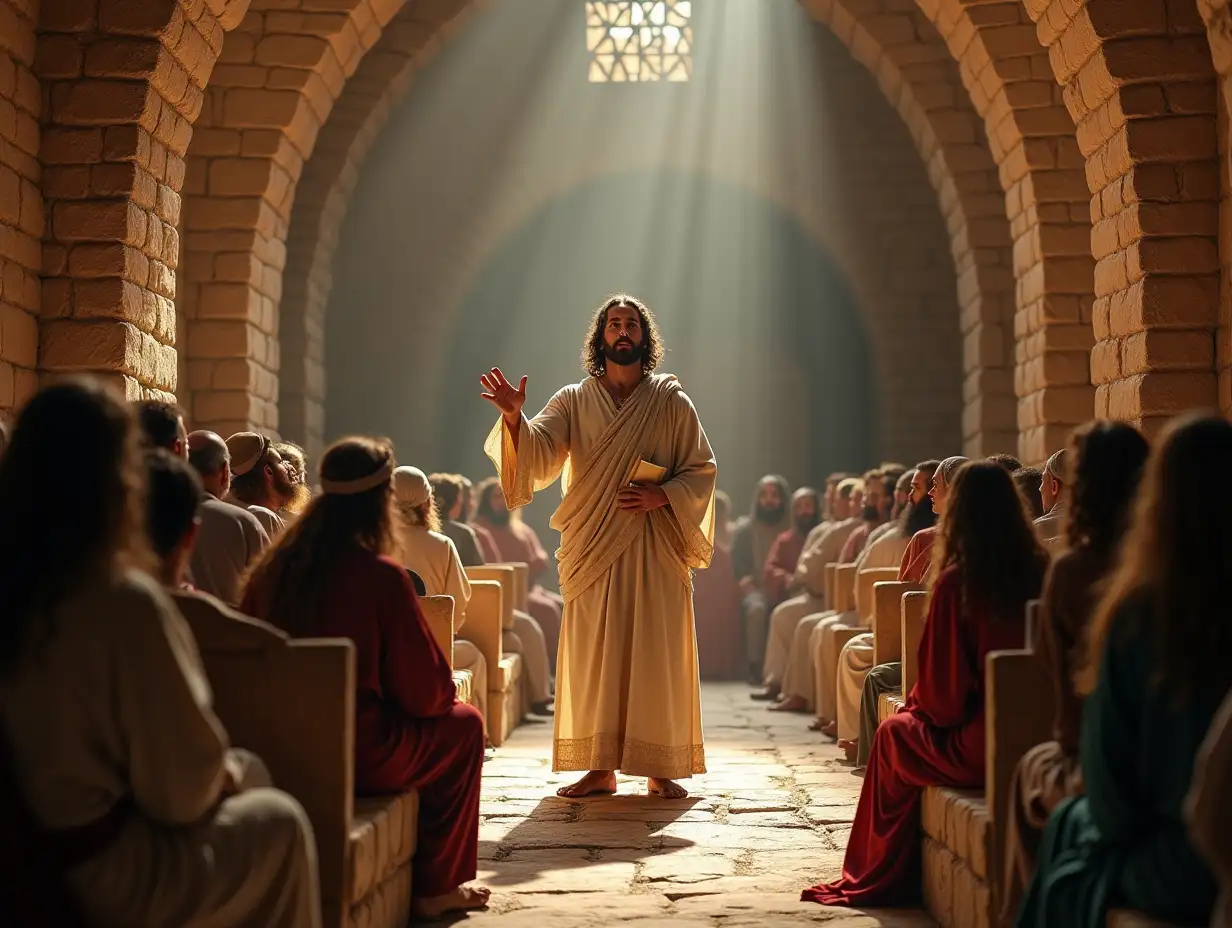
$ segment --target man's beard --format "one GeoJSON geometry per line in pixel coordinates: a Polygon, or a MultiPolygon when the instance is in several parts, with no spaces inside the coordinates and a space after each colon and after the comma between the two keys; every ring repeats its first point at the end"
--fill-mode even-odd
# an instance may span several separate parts
{"type": "Polygon", "coordinates": [[[881,512],[876,506],[866,505],[862,507],[861,516],[862,521],[869,522],[879,522],[881,519],[881,512]]]}
{"type": "Polygon", "coordinates": [[[505,526],[509,524],[511,517],[509,510],[499,511],[489,511],[484,514],[487,521],[497,526],[505,526]]]}
{"type": "Polygon", "coordinates": [[[814,527],[820,523],[819,517],[813,513],[807,516],[795,516],[794,522],[797,532],[802,535],[808,535],[814,527]]]}
{"type": "Polygon", "coordinates": [[[605,342],[603,346],[603,354],[606,360],[620,366],[629,366],[641,363],[644,353],[644,345],[634,345],[630,342],[620,343],[612,346],[605,342]]]}
{"type": "Polygon", "coordinates": [[[908,501],[900,517],[903,537],[909,538],[919,531],[931,527],[936,524],[937,519],[930,500],[926,497],[919,503],[908,501]]]}
{"type": "Polygon", "coordinates": [[[297,484],[290,479],[281,468],[275,467],[272,471],[270,483],[273,494],[284,506],[295,498],[297,484]]]}
{"type": "Polygon", "coordinates": [[[776,525],[782,522],[785,510],[785,507],[781,505],[777,507],[766,507],[759,504],[756,510],[756,517],[759,522],[766,525],[776,525]]]}

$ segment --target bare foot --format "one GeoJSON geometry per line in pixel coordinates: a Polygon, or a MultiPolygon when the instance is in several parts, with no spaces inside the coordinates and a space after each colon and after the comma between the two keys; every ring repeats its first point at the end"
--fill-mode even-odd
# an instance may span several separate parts
{"type": "Polygon", "coordinates": [[[617,783],[615,771],[591,771],[574,783],[557,790],[557,795],[566,798],[581,798],[593,795],[608,795],[616,793],[617,783]]]}
{"type": "Polygon", "coordinates": [[[764,689],[751,693],[750,698],[755,701],[772,701],[778,699],[780,695],[780,688],[776,685],[767,685],[764,689]]]}
{"type": "Polygon", "coordinates": [[[807,707],[805,699],[798,695],[791,695],[779,702],[767,707],[771,711],[788,711],[793,712],[804,711],[807,707]]]}
{"type": "Polygon", "coordinates": [[[816,718],[809,726],[809,731],[821,731],[830,723],[826,720],[816,718]]]}
{"type": "Polygon", "coordinates": [[[853,762],[856,760],[858,753],[858,740],[838,739],[837,746],[844,750],[847,762],[853,762]]]}
{"type": "Polygon", "coordinates": [[[437,919],[448,913],[485,908],[490,898],[490,890],[485,887],[475,887],[459,886],[451,892],[440,896],[424,898],[415,898],[412,902],[412,917],[417,920],[426,920],[437,919]]]}
{"type": "Polygon", "coordinates": [[[688,797],[688,791],[671,779],[654,778],[648,778],[648,793],[656,794],[665,799],[679,799],[688,797]]]}
{"type": "Polygon", "coordinates": [[[819,730],[824,735],[837,738],[837,722],[831,721],[819,730]]]}

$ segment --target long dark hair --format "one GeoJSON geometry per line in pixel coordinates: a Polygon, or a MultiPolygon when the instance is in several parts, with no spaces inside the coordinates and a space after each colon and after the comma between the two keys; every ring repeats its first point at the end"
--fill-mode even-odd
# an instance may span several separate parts
{"type": "Polygon", "coordinates": [[[648,373],[656,369],[662,359],[665,349],[655,318],[649,308],[639,300],[627,294],[615,294],[607,299],[593,314],[589,331],[581,352],[582,369],[591,376],[601,377],[606,369],[606,359],[604,355],[604,332],[608,311],[615,308],[635,309],[638,313],[642,329],[642,353],[641,364],[643,372],[648,373]]]}
{"type": "Polygon", "coordinates": [[[1066,457],[1068,469],[1064,485],[1065,538],[1070,549],[1085,544],[1101,556],[1110,556],[1128,528],[1137,491],[1150,450],[1147,441],[1137,429],[1127,423],[1097,420],[1076,428],[1071,434],[1066,457]]]}
{"type": "Polygon", "coordinates": [[[150,566],[144,523],[145,479],[134,410],[97,380],[73,378],[45,388],[30,400],[17,420],[8,449],[0,460],[0,627],[0,676],[12,673],[29,647],[54,634],[53,618],[56,607],[91,578],[129,562],[150,566]]]}
{"type": "MultiPolygon", "coordinates": [[[[395,505],[392,480],[360,493],[344,494],[325,493],[314,498],[296,522],[292,523],[252,568],[244,587],[254,593],[260,617],[295,635],[311,635],[315,628],[324,592],[341,557],[359,548],[385,555],[395,552],[397,517],[395,505]]],[[[363,437],[349,437],[332,444],[322,458],[319,471],[322,483],[353,481],[368,477],[394,462],[393,446],[388,440],[363,437]]]]}
{"type": "Polygon", "coordinates": [[[1090,693],[1097,683],[1102,652],[1114,622],[1131,603],[1144,603],[1149,634],[1153,634],[1158,672],[1154,683],[1180,698],[1221,697],[1232,687],[1232,668],[1227,659],[1232,642],[1232,493],[1210,491],[1210,476],[1232,474],[1232,424],[1216,413],[1196,413],[1173,420],[1160,437],[1148,462],[1130,527],[1108,588],[1095,611],[1090,628],[1087,665],[1077,678],[1079,692],[1090,693]]]}
{"type": "Polygon", "coordinates": [[[961,571],[964,603],[977,605],[999,620],[1023,621],[1025,602],[1038,596],[1050,557],[1038,540],[1010,474],[1000,462],[972,461],[961,466],[953,478],[937,537],[936,551],[931,564],[932,578],[928,588],[933,588],[937,577],[947,568],[956,567],[961,571]]]}

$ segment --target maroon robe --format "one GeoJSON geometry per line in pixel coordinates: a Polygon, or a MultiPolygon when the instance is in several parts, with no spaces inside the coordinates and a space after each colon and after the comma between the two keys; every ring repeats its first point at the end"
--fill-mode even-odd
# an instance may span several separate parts
{"type": "MultiPolygon", "coordinates": [[[[415,789],[419,792],[418,848],[413,860],[413,880],[416,896],[440,896],[475,878],[477,870],[479,799],[484,749],[483,719],[475,708],[458,702],[450,666],[423,618],[411,580],[400,564],[357,547],[334,564],[312,632],[314,636],[351,638],[356,647],[355,785],[359,795],[393,794],[415,789]]],[[[266,607],[269,591],[249,586],[242,603],[244,613],[279,624],[266,607]]]]}
{"type": "Polygon", "coordinates": [[[788,591],[794,580],[795,571],[806,540],[805,536],[793,528],[779,534],[773,542],[764,565],[762,591],[766,601],[767,610],[771,610],[786,598],[788,591]]]}
{"type": "Polygon", "coordinates": [[[903,710],[880,725],[876,731],[840,880],[806,889],[801,899],[826,905],[893,906],[917,901],[920,890],[920,798],[924,787],[932,785],[972,788],[983,787],[985,771],[985,658],[989,651],[1022,647],[1024,630],[1022,618],[994,619],[976,605],[963,607],[961,572],[952,566],[942,573],[935,586],[919,650],[919,678],[903,710]]]}
{"type": "Polygon", "coordinates": [[[469,525],[475,533],[481,553],[485,563],[498,563],[502,561],[501,553],[490,531],[484,525],[472,521],[469,525]]]}
{"type": "Polygon", "coordinates": [[[721,680],[744,679],[744,641],[740,623],[739,606],[741,597],[730,554],[726,548],[716,545],[709,568],[695,571],[693,592],[699,674],[704,680],[721,680]]]}
{"type": "Polygon", "coordinates": [[[534,583],[547,566],[548,558],[535,531],[519,519],[511,518],[507,525],[498,525],[485,521],[481,525],[491,537],[498,552],[498,557],[494,559],[503,562],[524,563],[528,565],[531,588],[528,592],[527,612],[537,621],[543,631],[550,660],[554,669],[556,662],[562,617],[563,600],[534,583]]]}

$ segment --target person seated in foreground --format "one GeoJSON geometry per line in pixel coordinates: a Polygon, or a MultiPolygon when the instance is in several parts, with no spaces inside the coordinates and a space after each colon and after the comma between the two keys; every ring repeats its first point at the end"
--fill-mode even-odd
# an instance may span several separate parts
{"type": "MultiPolygon", "coordinates": [[[[424,595],[449,595],[454,599],[453,624],[455,635],[465,626],[467,609],[472,595],[471,586],[452,541],[437,530],[440,523],[430,484],[423,472],[416,468],[403,466],[396,469],[394,475],[395,496],[401,520],[399,526],[399,556],[404,566],[419,576],[424,587],[424,595]]],[[[484,655],[474,643],[462,637],[455,637],[452,656],[455,668],[472,672],[477,707],[486,721],[489,671],[484,655]]]]}
{"type": "MultiPolygon", "coordinates": [[[[110,925],[233,925],[251,928],[312,928],[321,924],[314,837],[306,813],[293,798],[274,789],[245,787],[249,778],[210,705],[210,691],[191,630],[156,580],[131,566],[144,560],[148,550],[142,500],[146,485],[133,412],[123,400],[95,381],[73,379],[43,389],[22,411],[0,473],[0,600],[6,607],[0,634],[0,717],[14,781],[39,828],[39,842],[20,849],[5,839],[5,856],[21,851],[23,861],[5,860],[2,879],[13,880],[16,865],[53,867],[88,923],[110,925]],[[64,435],[73,435],[77,453],[64,455],[64,435]]],[[[179,460],[160,451],[168,469],[179,460]]]]}
{"type": "Polygon", "coordinates": [[[984,784],[985,746],[984,676],[986,655],[991,651],[1022,646],[1025,603],[1038,595],[1049,557],[1036,538],[1009,473],[995,462],[971,462],[958,469],[938,535],[939,550],[932,564],[936,575],[919,652],[919,678],[903,710],[877,728],[840,879],[805,890],[802,899],[832,906],[891,906],[916,902],[921,888],[920,798],[925,786],[936,785],[976,788],[984,784]]]}
{"type": "Polygon", "coordinates": [[[349,637],[356,645],[355,789],[360,796],[419,791],[418,847],[413,859],[414,913],[417,917],[436,917],[448,912],[486,906],[489,890],[465,886],[477,873],[479,798],[484,742],[483,720],[476,708],[458,702],[450,666],[427,625],[405,568],[390,556],[397,552],[393,449],[389,442],[354,436],[334,443],[320,461],[321,493],[263,556],[246,585],[242,610],[297,636],[349,637]]]}
{"type": "Polygon", "coordinates": [[[1221,888],[1210,928],[1230,928],[1232,924],[1232,792],[1226,787],[1232,780],[1232,695],[1226,697],[1200,749],[1191,786],[1185,804],[1185,814],[1191,839],[1209,865],[1219,882],[1221,888]]]}
{"type": "Polygon", "coordinates": [[[1173,420],[1156,441],[1139,494],[1133,522],[1108,587],[1092,617],[1078,689],[1085,697],[1079,749],[1084,795],[1063,800],[1052,812],[1039,845],[1038,866],[1015,924],[1023,928],[1103,928],[1110,910],[1127,907],[1155,920],[1184,925],[1208,925],[1217,895],[1215,879],[1189,837],[1182,814],[1198,751],[1222,702],[1232,687],[1232,504],[1232,493],[1210,493],[1209,476],[1232,473],[1232,424],[1216,414],[1193,414],[1173,420]]]}
{"type": "Polygon", "coordinates": [[[1092,610],[1097,605],[1101,582],[1114,565],[1115,556],[1128,527],[1141,475],[1150,449],[1144,437],[1129,424],[1099,421],[1080,426],[1070,436],[1066,458],[1070,470],[1064,483],[1067,549],[1053,561],[1046,576],[1032,648],[1049,672],[1054,692],[1054,739],[1030,749],[1019,761],[1012,781],[1006,826],[1006,849],[1001,908],[1009,921],[1017,911],[1025,885],[1033,874],[1040,835],[1051,811],[1066,797],[1082,794],[1082,778],[1078,763],[1078,749],[1082,720],[1082,699],[1073,688],[1074,672],[1084,664],[1082,647],[1092,610]]]}
{"type": "MultiPolygon", "coordinates": [[[[909,484],[906,504],[895,521],[889,524],[891,531],[871,542],[858,569],[897,565],[899,569],[898,581],[920,582],[919,575],[914,579],[906,572],[903,557],[911,540],[921,531],[932,528],[936,520],[931,499],[928,494],[933,475],[941,462],[928,459],[906,474],[909,484]],[[882,561],[896,551],[898,556],[891,564],[882,561]]],[[[857,757],[861,694],[864,682],[874,663],[875,635],[871,632],[855,637],[844,646],[838,661],[836,693],[836,737],[848,760],[853,762],[857,757]]],[[[857,594],[857,612],[867,608],[857,594]]]]}

